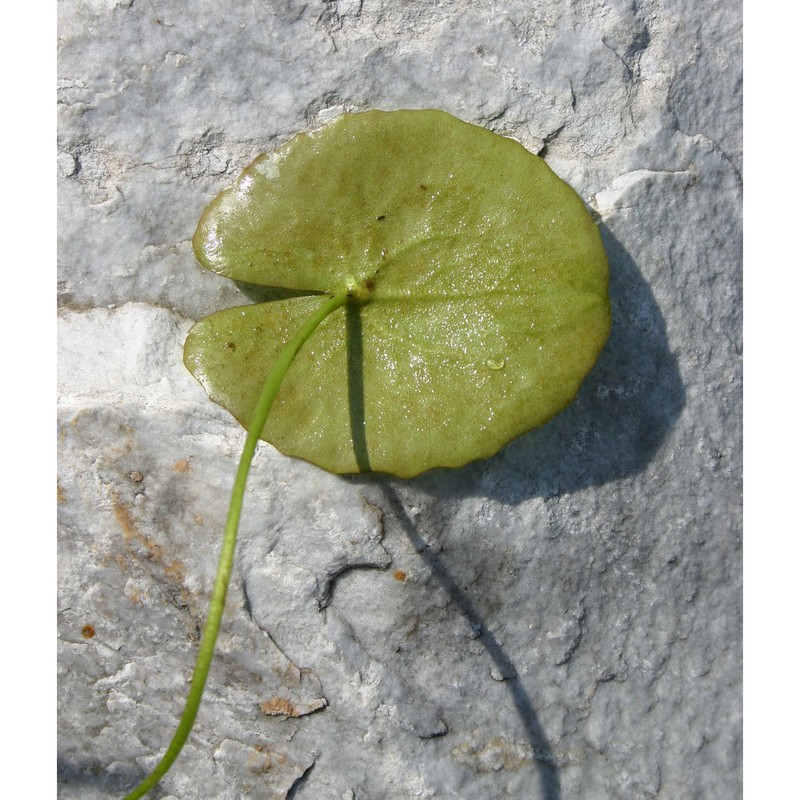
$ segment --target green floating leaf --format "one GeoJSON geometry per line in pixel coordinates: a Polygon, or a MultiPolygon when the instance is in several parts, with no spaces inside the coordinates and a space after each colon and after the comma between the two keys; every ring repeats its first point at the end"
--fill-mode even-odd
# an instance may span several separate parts
{"type": "Polygon", "coordinates": [[[374,470],[409,477],[437,466],[455,467],[493,454],[510,440],[548,420],[572,400],[607,339],[610,327],[607,262],[598,231],[578,195],[540,160],[517,143],[438,111],[365,112],[342,116],[318,131],[298,135],[274,152],[260,157],[206,208],[194,239],[196,255],[205,268],[239,281],[308,294],[221,311],[197,323],[187,338],[184,362],[210,395],[247,427],[266,375],[283,345],[330,295],[350,288],[350,301],[326,318],[296,358],[281,387],[261,436],[282,451],[340,473],[374,470]]]}

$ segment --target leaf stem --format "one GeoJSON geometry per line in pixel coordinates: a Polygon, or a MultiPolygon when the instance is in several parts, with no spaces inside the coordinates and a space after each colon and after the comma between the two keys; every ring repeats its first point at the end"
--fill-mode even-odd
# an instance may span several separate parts
{"type": "Polygon", "coordinates": [[[330,298],[308,319],[282,350],[267,377],[251,419],[233,487],[220,555],[206,623],[185,707],[174,735],[164,755],[155,768],[124,800],[136,800],[152,789],[171,767],[181,751],[191,731],[200,705],[214,652],[228,589],[233,564],[236,541],[247,479],[258,442],[274,400],[285,376],[300,349],[323,320],[347,301],[349,290],[344,290],[330,298]]]}

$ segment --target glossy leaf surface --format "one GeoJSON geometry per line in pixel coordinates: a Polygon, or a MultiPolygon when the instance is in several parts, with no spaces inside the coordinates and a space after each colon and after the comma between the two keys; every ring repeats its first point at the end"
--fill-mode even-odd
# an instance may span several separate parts
{"type": "Polygon", "coordinates": [[[185,345],[185,363],[211,396],[246,426],[266,375],[279,350],[328,295],[351,286],[354,299],[325,320],[299,354],[284,380],[262,436],[282,451],[336,472],[383,471],[407,477],[437,466],[457,466],[495,453],[507,442],[552,417],[571,401],[606,341],[610,327],[607,263],[598,231],[578,196],[539,159],[514,142],[439,111],[370,112],[343,116],[315,132],[297,135],[281,148],[256,160],[205,211],[194,239],[196,256],[206,268],[239,281],[306,292],[305,296],[229,309],[212,315],[194,326],[185,345]]]}

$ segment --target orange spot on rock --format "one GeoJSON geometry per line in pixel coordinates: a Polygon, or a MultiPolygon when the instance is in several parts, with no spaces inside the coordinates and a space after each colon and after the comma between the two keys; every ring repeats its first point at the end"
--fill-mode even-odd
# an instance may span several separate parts
{"type": "Polygon", "coordinates": [[[177,472],[185,473],[189,472],[192,468],[189,459],[182,459],[175,463],[172,469],[177,472]]]}
{"type": "Polygon", "coordinates": [[[395,580],[397,580],[401,582],[405,582],[407,578],[407,574],[404,570],[398,569],[393,572],[393,576],[395,580]]]}
{"type": "Polygon", "coordinates": [[[144,538],[137,530],[130,510],[115,496],[113,496],[114,514],[122,530],[125,541],[129,542],[135,539],[139,539],[144,538]]]}
{"type": "Polygon", "coordinates": [[[185,567],[180,560],[175,559],[164,566],[164,571],[167,576],[178,583],[183,583],[185,576],[185,567]]]}
{"type": "Polygon", "coordinates": [[[95,628],[91,624],[87,624],[83,626],[81,632],[83,637],[89,639],[93,638],[96,634],[95,628]]]}
{"type": "Polygon", "coordinates": [[[276,697],[270,700],[266,701],[260,703],[260,708],[265,715],[274,716],[284,716],[296,718],[301,715],[292,702],[285,698],[276,697]]]}

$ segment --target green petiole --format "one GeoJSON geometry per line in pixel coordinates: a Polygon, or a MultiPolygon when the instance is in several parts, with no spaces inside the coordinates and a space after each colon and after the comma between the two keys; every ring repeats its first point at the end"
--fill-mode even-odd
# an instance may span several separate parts
{"type": "Polygon", "coordinates": [[[308,319],[282,350],[267,377],[251,419],[233,487],[220,555],[206,623],[185,707],[174,735],[163,757],[155,768],[124,800],[135,800],[144,796],[168,771],[180,753],[192,729],[201,701],[214,653],[229,584],[246,484],[256,447],[281,383],[299,351],[314,331],[327,316],[346,303],[353,290],[352,286],[333,296],[312,315],[308,319]]]}

